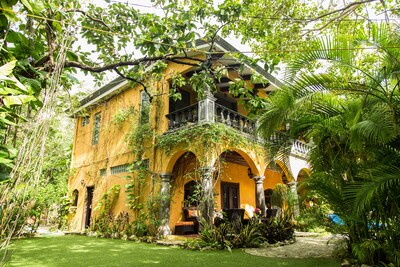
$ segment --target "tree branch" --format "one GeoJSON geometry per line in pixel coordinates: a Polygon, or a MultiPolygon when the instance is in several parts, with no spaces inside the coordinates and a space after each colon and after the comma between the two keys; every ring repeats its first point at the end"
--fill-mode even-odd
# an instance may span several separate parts
{"type": "Polygon", "coordinates": [[[145,57],[138,59],[130,61],[124,61],[106,65],[102,66],[90,66],[80,62],[72,61],[66,61],[64,65],[65,68],[72,67],[77,68],[91,72],[99,73],[105,71],[109,70],[113,70],[116,68],[126,66],[133,66],[138,65],[142,63],[154,62],[160,60],[164,60],[177,63],[182,64],[193,66],[198,66],[198,64],[184,61],[182,60],[187,60],[196,61],[201,63],[205,61],[200,59],[195,58],[178,56],[173,56],[170,54],[166,54],[168,55],[153,57],[145,57]]]}
{"type": "Polygon", "coordinates": [[[77,68],[88,71],[98,73],[109,70],[113,70],[116,68],[126,66],[133,66],[138,65],[142,63],[151,62],[159,60],[164,60],[168,58],[168,56],[161,56],[157,57],[146,57],[138,59],[131,61],[124,61],[98,67],[94,66],[90,66],[82,63],[81,62],[71,61],[66,61],[64,67],[70,67],[77,68]]]}
{"type": "Polygon", "coordinates": [[[91,20],[95,22],[99,23],[106,27],[107,29],[111,31],[111,29],[104,21],[93,17],[86,12],[82,10],[78,9],[69,9],[71,10],[66,10],[66,12],[77,12],[82,14],[87,17],[91,20]]]}
{"type": "MultiPolygon", "coordinates": [[[[380,1],[378,0],[366,0],[364,1],[360,1],[351,3],[344,7],[340,9],[334,10],[330,12],[324,14],[314,18],[308,19],[308,21],[314,21],[319,20],[327,16],[344,11],[345,11],[354,6],[357,5],[357,6],[368,3],[373,2],[380,1]]],[[[337,16],[339,17],[343,16],[341,15],[337,16]]]]}
{"type": "Polygon", "coordinates": [[[149,97],[149,102],[151,103],[153,99],[153,95],[150,94],[147,89],[146,85],[142,82],[138,80],[131,77],[125,75],[118,70],[118,67],[113,68],[113,69],[117,74],[123,78],[137,83],[141,85],[143,88],[145,92],[149,97]]]}

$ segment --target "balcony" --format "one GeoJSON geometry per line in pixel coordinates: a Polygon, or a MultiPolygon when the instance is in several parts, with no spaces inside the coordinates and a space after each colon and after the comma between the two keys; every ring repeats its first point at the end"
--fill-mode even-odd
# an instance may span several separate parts
{"type": "Polygon", "coordinates": [[[209,96],[204,100],[200,101],[197,103],[170,113],[165,116],[169,119],[168,126],[168,131],[174,131],[186,126],[193,125],[204,122],[215,123],[222,123],[241,132],[249,134],[253,134],[255,130],[255,121],[252,120],[230,109],[216,103],[215,102],[215,97],[209,96]]]}
{"type": "MultiPolygon", "coordinates": [[[[222,105],[215,103],[215,98],[209,95],[206,99],[194,104],[167,114],[168,122],[168,131],[171,132],[176,131],[184,127],[193,126],[203,122],[216,123],[222,123],[239,131],[245,134],[251,135],[254,138],[262,142],[261,140],[254,135],[256,129],[256,125],[255,121],[250,119],[245,116],[222,105]]],[[[270,137],[270,142],[274,143],[281,142],[287,142],[291,147],[290,153],[303,158],[307,158],[310,150],[310,145],[300,140],[287,140],[279,131],[270,137]]]]}

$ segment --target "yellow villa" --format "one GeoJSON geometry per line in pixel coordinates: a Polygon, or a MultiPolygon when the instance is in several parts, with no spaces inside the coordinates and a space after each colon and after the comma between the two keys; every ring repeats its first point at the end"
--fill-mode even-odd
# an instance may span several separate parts
{"type": "MultiPolygon", "coordinates": [[[[216,81],[217,93],[211,94],[207,89],[204,98],[199,100],[194,89],[186,83],[178,88],[182,98],[174,102],[169,96],[172,75],[179,73],[189,80],[197,71],[195,66],[169,62],[161,76],[149,82],[148,90],[151,94],[151,99],[140,84],[135,85],[120,76],[81,101],[81,105],[75,112],[76,121],[73,146],[72,169],[69,186],[73,201],[69,216],[69,227],[71,231],[83,231],[96,221],[107,204],[112,217],[127,213],[131,221],[151,212],[152,207],[157,207],[158,213],[153,211],[160,221],[162,234],[183,234],[197,231],[196,226],[189,218],[199,213],[210,222],[221,211],[235,211],[250,207],[258,208],[264,213],[271,196],[271,192],[277,183],[286,184],[296,191],[296,181],[303,179],[309,169],[305,157],[307,146],[298,140],[294,142],[291,155],[286,163],[276,162],[280,169],[271,167],[271,158],[265,151],[263,142],[255,134],[256,123],[249,118],[243,103],[229,93],[228,89],[231,81],[240,78],[261,97],[268,97],[268,93],[281,84],[278,80],[261,68],[240,63],[228,52],[238,51],[221,38],[215,45],[218,56],[213,58],[213,65],[227,66],[229,71],[226,76],[216,81]],[[255,82],[250,76],[256,73],[269,82],[255,82]],[[110,200],[111,191],[115,193],[110,200]]],[[[202,50],[208,51],[208,43],[198,41],[196,52],[191,52],[193,57],[203,57],[202,50]]]]}

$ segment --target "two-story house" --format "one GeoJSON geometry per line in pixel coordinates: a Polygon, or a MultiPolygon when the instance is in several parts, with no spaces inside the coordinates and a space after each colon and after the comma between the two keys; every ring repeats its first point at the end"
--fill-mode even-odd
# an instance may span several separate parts
{"type": "MultiPolygon", "coordinates": [[[[229,70],[227,75],[215,83],[218,91],[214,94],[208,93],[200,101],[193,89],[188,83],[180,86],[181,99],[176,101],[171,100],[168,93],[171,86],[171,76],[178,72],[187,80],[197,73],[195,66],[169,62],[161,77],[151,82],[148,88],[154,96],[150,104],[148,96],[139,83],[133,86],[129,81],[120,77],[112,81],[81,101],[81,105],[76,112],[76,122],[73,148],[72,173],[69,182],[69,189],[74,198],[69,220],[70,231],[82,231],[90,225],[98,212],[95,208],[102,200],[103,194],[116,185],[120,185],[120,191],[112,206],[113,217],[122,212],[129,212],[131,220],[150,209],[143,204],[150,199],[158,202],[164,234],[174,233],[175,226],[185,220],[183,211],[186,206],[200,210],[204,218],[211,221],[215,211],[237,209],[247,205],[265,210],[266,202],[270,201],[270,192],[277,183],[287,184],[296,181],[297,177],[303,175],[307,165],[301,154],[305,148],[300,142],[295,143],[300,154],[293,153],[292,164],[283,168],[282,162],[278,162],[282,169],[270,168],[271,158],[266,152],[262,141],[254,135],[256,122],[248,118],[243,103],[229,93],[230,81],[240,78],[261,97],[268,97],[268,93],[281,84],[278,80],[261,68],[240,63],[230,52],[239,52],[221,38],[215,45],[216,51],[221,52],[213,60],[213,64],[226,66],[229,70]],[[251,82],[253,72],[263,76],[269,83],[251,82]]],[[[201,50],[208,51],[209,47],[207,43],[199,41],[195,56],[202,57],[201,50]]]]}

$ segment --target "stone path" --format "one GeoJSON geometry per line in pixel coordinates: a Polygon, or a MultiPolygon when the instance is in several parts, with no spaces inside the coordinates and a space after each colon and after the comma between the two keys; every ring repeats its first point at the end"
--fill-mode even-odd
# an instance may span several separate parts
{"type": "Polygon", "coordinates": [[[296,234],[296,242],[292,244],[281,246],[272,246],[264,248],[244,249],[247,253],[258,256],[270,257],[287,258],[328,258],[332,257],[332,253],[334,250],[336,242],[340,241],[340,237],[331,235],[321,236],[315,236],[304,233],[305,234],[296,234]]]}

